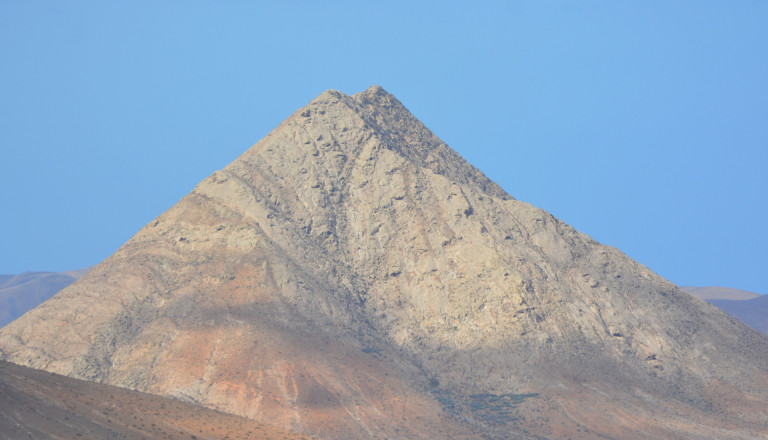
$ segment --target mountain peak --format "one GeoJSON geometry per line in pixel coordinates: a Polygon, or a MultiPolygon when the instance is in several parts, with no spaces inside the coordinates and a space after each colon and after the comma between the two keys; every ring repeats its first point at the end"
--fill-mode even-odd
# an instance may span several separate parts
{"type": "MultiPolygon", "coordinates": [[[[351,95],[332,89],[323,92],[253,147],[245,156],[251,156],[257,152],[281,151],[295,139],[303,139],[298,145],[303,152],[296,151],[297,155],[309,153],[315,157],[325,157],[326,153],[336,158],[328,161],[325,166],[332,162],[336,167],[351,167],[360,165],[359,161],[337,160],[341,158],[359,158],[361,154],[370,155],[370,161],[380,157],[374,152],[382,149],[394,152],[413,166],[430,169],[433,173],[446,176],[449,180],[478,188],[482,192],[508,199],[513,198],[448,146],[422,123],[394,96],[377,84],[362,92],[351,95]],[[365,147],[374,149],[368,152],[365,147]]],[[[338,168],[333,173],[339,175],[345,173],[338,168]]]]}
{"type": "Polygon", "coordinates": [[[381,85],[373,85],[363,91],[352,95],[348,95],[336,89],[329,89],[320,94],[318,97],[312,100],[310,104],[317,102],[326,104],[336,102],[341,100],[350,101],[354,101],[358,103],[366,103],[370,105],[383,106],[390,106],[394,100],[398,102],[399,106],[404,108],[394,96],[386,91],[381,85]]]}
{"type": "Polygon", "coordinates": [[[168,395],[328,439],[379,438],[572,438],[576,439],[749,438],[768,435],[768,339],[678,288],[612,247],[602,246],[544,211],[510,197],[432,133],[393,96],[375,86],[352,96],[330,89],[299,110],[223,170],[217,171],[77,282],[0,331],[0,358],[73,376],[168,395]]]}
{"type": "Polygon", "coordinates": [[[392,100],[397,100],[394,96],[386,91],[382,86],[378,85],[373,85],[364,91],[353,95],[353,97],[359,100],[368,100],[372,102],[382,103],[386,103],[388,104],[392,102],[392,100]]]}
{"type": "Polygon", "coordinates": [[[387,95],[389,94],[382,86],[374,84],[367,89],[363,92],[361,92],[361,93],[369,95],[378,95],[382,94],[387,95]]]}

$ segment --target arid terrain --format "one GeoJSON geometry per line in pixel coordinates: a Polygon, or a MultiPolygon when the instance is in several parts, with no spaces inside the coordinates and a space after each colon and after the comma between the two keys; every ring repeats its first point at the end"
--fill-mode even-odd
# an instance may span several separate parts
{"type": "Polygon", "coordinates": [[[248,439],[301,440],[307,437],[247,419],[162,397],[123,389],[107,385],[83,381],[0,361],[0,439],[16,440],[23,439],[184,439],[248,439]]]}
{"type": "Polygon", "coordinates": [[[170,209],[145,226],[120,249],[73,284],[0,331],[1,359],[86,380],[172,397],[324,439],[397,438],[430,439],[755,439],[768,435],[768,339],[707,302],[685,292],[612,247],[602,245],[544,211],[513,198],[436,137],[394,97],[376,85],[355,96],[329,90],[299,110],[223,170],[216,171],[170,209]]]}

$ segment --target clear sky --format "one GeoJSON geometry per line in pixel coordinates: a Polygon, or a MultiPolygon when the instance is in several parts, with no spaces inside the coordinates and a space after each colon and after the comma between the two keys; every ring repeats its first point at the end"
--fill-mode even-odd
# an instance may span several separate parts
{"type": "Polygon", "coordinates": [[[441,138],[516,198],[538,205],[601,242],[612,245],[679,285],[719,285],[766,293],[768,283],[768,1],[544,1],[428,2],[294,1],[79,1],[0,1],[0,273],[67,270],[97,264],[216,169],[225,166],[297,109],[330,87],[351,94],[377,83],[392,93],[441,138]]]}

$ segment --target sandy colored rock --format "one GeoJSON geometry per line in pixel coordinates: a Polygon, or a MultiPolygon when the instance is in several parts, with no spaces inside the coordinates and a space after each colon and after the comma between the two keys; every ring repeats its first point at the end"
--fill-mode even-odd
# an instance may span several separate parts
{"type": "Polygon", "coordinates": [[[0,354],[8,360],[72,376],[175,397],[322,438],[494,438],[748,439],[768,433],[768,339],[710,305],[684,292],[615,249],[600,244],[543,211],[511,197],[442,142],[379,86],[353,96],[329,90],[301,109],[223,170],[218,170],[86,276],[0,332],[0,354]]]}

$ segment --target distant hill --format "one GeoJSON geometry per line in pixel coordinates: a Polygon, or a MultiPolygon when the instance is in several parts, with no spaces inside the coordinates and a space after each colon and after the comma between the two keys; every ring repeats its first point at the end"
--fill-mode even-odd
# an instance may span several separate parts
{"type": "Polygon", "coordinates": [[[681,289],[698,297],[708,301],[713,300],[747,300],[759,297],[760,295],[756,293],[732,288],[727,287],[713,286],[700,287],[694,286],[680,286],[681,289]]]}
{"type": "Polygon", "coordinates": [[[701,298],[720,308],[730,315],[764,334],[768,335],[768,295],[761,295],[751,292],[735,289],[723,287],[696,287],[686,286],[681,289],[701,298]]]}
{"type": "Polygon", "coordinates": [[[756,298],[741,301],[725,300],[710,300],[711,303],[719,307],[732,316],[761,332],[768,335],[768,295],[762,295],[756,298]]]}
{"type": "Polygon", "coordinates": [[[0,361],[0,440],[33,439],[169,439],[272,439],[303,440],[307,437],[247,419],[167,398],[123,389],[107,385],[83,381],[0,361]]]}
{"type": "Polygon", "coordinates": [[[16,275],[0,275],[0,327],[4,326],[38,305],[85,274],[90,268],[64,272],[26,272],[16,275]]]}

